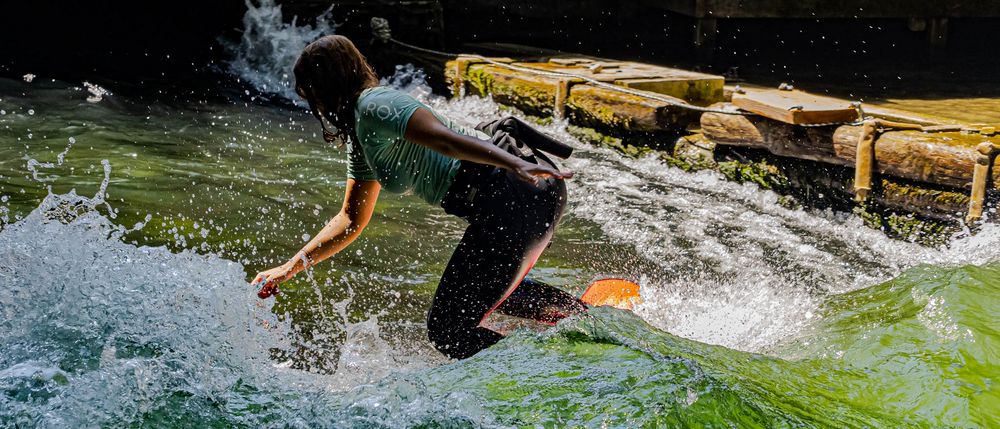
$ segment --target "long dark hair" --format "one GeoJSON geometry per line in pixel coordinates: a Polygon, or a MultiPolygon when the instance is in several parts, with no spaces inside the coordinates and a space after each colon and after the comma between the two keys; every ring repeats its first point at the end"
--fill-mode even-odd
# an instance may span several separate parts
{"type": "Polygon", "coordinates": [[[352,42],[344,36],[330,35],[321,38],[311,43],[305,48],[294,66],[295,90],[308,104],[313,114],[320,121],[326,142],[333,142],[339,138],[344,141],[355,136],[355,109],[358,97],[364,89],[378,85],[378,79],[373,69],[352,42]],[[335,132],[330,132],[324,123],[323,118],[335,127],[335,132]]]}

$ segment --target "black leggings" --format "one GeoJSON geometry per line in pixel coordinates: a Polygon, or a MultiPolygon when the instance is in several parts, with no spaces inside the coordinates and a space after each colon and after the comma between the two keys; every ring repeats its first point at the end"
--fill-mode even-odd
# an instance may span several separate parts
{"type": "Polygon", "coordinates": [[[464,162],[442,203],[446,211],[466,219],[470,224],[447,266],[437,290],[428,318],[429,338],[438,350],[450,357],[460,359],[470,356],[500,340],[501,334],[479,325],[494,310],[504,314],[551,323],[586,309],[584,304],[573,296],[556,288],[525,277],[548,244],[563,211],[566,200],[566,187],[562,179],[546,179],[537,187],[521,180],[509,171],[468,162],[464,162]]]}

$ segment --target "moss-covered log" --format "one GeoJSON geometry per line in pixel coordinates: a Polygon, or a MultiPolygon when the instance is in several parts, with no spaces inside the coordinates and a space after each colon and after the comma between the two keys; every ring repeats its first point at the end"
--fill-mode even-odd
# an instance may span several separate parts
{"type": "Polygon", "coordinates": [[[778,157],[760,149],[720,146],[715,153],[716,166],[710,168],[718,171],[732,181],[754,183],[783,195],[782,204],[795,207],[830,208],[840,211],[853,211],[861,216],[869,226],[881,229],[891,236],[931,244],[939,244],[961,228],[961,220],[968,205],[969,196],[946,187],[929,185],[903,179],[883,177],[875,182],[874,187],[876,191],[869,202],[859,207],[853,199],[853,173],[850,168],[811,161],[778,157]]]}
{"type": "MultiPolygon", "coordinates": [[[[857,144],[861,131],[861,126],[799,127],[763,118],[708,113],[701,116],[702,131],[707,138],[717,144],[765,149],[776,155],[853,167],[855,162],[857,144]]],[[[917,131],[890,131],[879,134],[875,147],[876,168],[880,173],[906,179],[961,189],[966,189],[971,182],[976,157],[975,146],[984,141],[1000,142],[1000,137],[956,132],[928,133],[917,131]]],[[[1000,159],[993,169],[994,181],[1000,180],[1000,159]]]]}
{"type": "Polygon", "coordinates": [[[573,123],[596,128],[628,132],[656,132],[673,128],[681,128],[698,120],[699,116],[691,110],[678,108],[665,102],[641,97],[587,84],[577,84],[570,88],[566,109],[567,115],[573,123]]]}
{"type": "Polygon", "coordinates": [[[542,76],[523,73],[490,64],[473,64],[468,66],[464,80],[470,93],[485,97],[491,96],[499,103],[515,107],[529,114],[545,116],[550,116],[554,113],[557,89],[561,80],[542,76]]]}

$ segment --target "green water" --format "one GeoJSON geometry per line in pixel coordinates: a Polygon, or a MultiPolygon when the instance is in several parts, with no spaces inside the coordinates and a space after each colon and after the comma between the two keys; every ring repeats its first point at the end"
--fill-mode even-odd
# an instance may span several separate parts
{"type": "MultiPolygon", "coordinates": [[[[346,151],[321,142],[312,116],[300,110],[250,102],[189,99],[168,102],[156,101],[142,88],[125,88],[134,94],[111,97],[99,103],[86,102],[86,93],[62,82],[19,82],[3,79],[0,124],[0,195],[7,195],[10,221],[33,210],[49,191],[59,194],[73,190],[82,195],[94,195],[104,174],[101,160],[108,160],[112,169],[107,198],[116,223],[128,227],[144,225],[124,238],[129,242],[216,254],[245,265],[248,280],[257,272],[285,262],[341,208],[346,174],[346,151]],[[53,163],[69,145],[64,164],[38,169],[37,180],[26,166],[29,159],[53,163]]],[[[372,222],[360,240],[336,258],[336,264],[326,264],[282,286],[285,294],[278,302],[277,311],[294,319],[305,345],[294,362],[302,368],[329,372],[335,368],[345,323],[358,322],[378,314],[383,328],[400,331],[391,336],[397,347],[424,349],[422,325],[439,277],[464,228],[460,221],[412,196],[382,195],[372,222]],[[344,303],[340,314],[324,309],[332,302],[344,303]]],[[[636,259],[628,247],[610,244],[590,223],[565,224],[552,250],[542,258],[539,276],[552,283],[578,288],[598,272],[621,272],[613,260],[636,259]]]]}
{"type": "MultiPolygon", "coordinates": [[[[652,158],[632,159],[575,142],[556,125],[545,130],[576,146],[568,212],[534,276],[575,292],[600,273],[622,275],[641,281],[645,302],[634,314],[604,308],[547,330],[530,326],[469,360],[449,363],[428,345],[423,323],[438,277],[462,231],[461,222],[411,196],[384,195],[364,236],[348,250],[286,285],[276,301],[258,301],[247,282],[257,271],[282,262],[340,208],[346,153],[320,142],[312,117],[296,108],[254,100],[248,95],[156,94],[165,89],[108,85],[114,95],[92,104],[76,85],[39,79],[32,83],[0,79],[0,217],[0,328],[8,333],[0,342],[0,427],[194,427],[998,427],[1000,360],[995,315],[1000,313],[1000,267],[995,264],[997,231],[991,227],[937,250],[888,239],[845,214],[784,209],[774,194],[726,182],[712,173],[687,174],[652,158]],[[105,205],[70,196],[94,196],[105,177],[104,159],[110,167],[105,205]]],[[[430,96],[429,105],[467,124],[504,114],[485,100],[447,101],[430,96]]]]}
{"type": "Polygon", "coordinates": [[[1000,396],[996,384],[1000,359],[994,316],[1000,311],[996,296],[1000,278],[1000,267],[916,268],[889,282],[831,298],[824,307],[821,322],[807,335],[772,352],[796,358],[789,360],[740,352],[680,338],[658,330],[627,313],[606,309],[542,335],[520,336],[460,364],[434,369],[425,377],[430,385],[475,392],[510,423],[521,425],[563,426],[674,427],[994,427],[1000,423],[1000,396]]]}

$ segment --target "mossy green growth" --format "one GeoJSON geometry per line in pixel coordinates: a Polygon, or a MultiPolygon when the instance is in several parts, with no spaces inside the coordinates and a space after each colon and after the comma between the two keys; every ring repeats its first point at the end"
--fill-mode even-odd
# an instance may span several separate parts
{"type": "Polygon", "coordinates": [[[529,113],[550,115],[553,112],[554,102],[549,95],[544,92],[530,86],[516,85],[500,85],[494,84],[492,95],[498,101],[511,104],[529,113]]]}
{"type": "Polygon", "coordinates": [[[777,200],[777,204],[787,209],[792,210],[801,210],[803,207],[802,203],[800,202],[794,197],[790,195],[780,195],[777,200]]]}
{"type": "Polygon", "coordinates": [[[618,114],[612,109],[599,103],[593,102],[582,102],[572,98],[566,101],[566,108],[567,116],[572,120],[577,123],[604,129],[626,131],[632,129],[632,118],[618,114]]]}
{"type": "Polygon", "coordinates": [[[593,144],[612,148],[624,155],[635,158],[641,157],[651,153],[661,153],[649,147],[637,145],[628,144],[624,139],[607,135],[591,128],[569,125],[566,129],[569,134],[582,141],[593,144]]]}
{"type": "Polygon", "coordinates": [[[950,228],[943,224],[938,222],[927,221],[918,219],[912,215],[901,215],[894,213],[890,213],[886,218],[886,225],[893,235],[909,240],[930,245],[942,245],[948,242],[949,233],[950,228]]]}
{"type": "Polygon", "coordinates": [[[475,91],[478,96],[486,98],[491,94],[494,81],[493,75],[480,69],[471,68],[467,70],[466,77],[466,81],[475,91]]]}
{"type": "Polygon", "coordinates": [[[657,151],[658,157],[669,165],[687,171],[697,170],[697,168],[688,162],[683,159],[675,157],[665,152],[661,151],[657,151]]]}
{"type": "Polygon", "coordinates": [[[531,114],[546,115],[551,115],[554,107],[554,88],[546,88],[552,83],[514,76],[497,74],[487,66],[478,65],[470,67],[466,73],[466,80],[476,94],[482,97],[491,97],[499,103],[511,105],[531,114]]]}
{"type": "Polygon", "coordinates": [[[604,134],[592,128],[570,125],[566,126],[567,133],[583,142],[599,145],[610,145],[621,144],[621,139],[604,134]]]}
{"type": "Polygon", "coordinates": [[[855,207],[853,212],[861,218],[865,225],[871,228],[880,230],[890,237],[932,246],[945,245],[956,228],[952,225],[927,219],[922,219],[912,214],[903,215],[895,212],[883,212],[875,208],[870,204],[864,204],[855,207]]]}
{"type": "Polygon", "coordinates": [[[853,210],[853,214],[859,217],[866,226],[875,229],[883,229],[884,223],[881,214],[874,210],[872,208],[870,204],[857,205],[853,210]]]}
{"type": "Polygon", "coordinates": [[[718,163],[718,171],[730,180],[740,183],[755,183],[765,189],[782,191],[789,187],[789,180],[781,171],[778,167],[762,160],[754,162],[728,161],[718,163]]]}
{"type": "Polygon", "coordinates": [[[684,136],[676,140],[671,158],[680,161],[689,166],[689,169],[699,170],[716,168],[717,164],[714,158],[714,154],[715,144],[700,134],[693,134],[695,135],[684,136]]]}
{"type": "Polygon", "coordinates": [[[890,195],[916,202],[921,201],[941,206],[950,206],[965,207],[969,205],[970,196],[963,193],[939,190],[926,188],[910,185],[892,180],[882,180],[881,184],[882,188],[881,190],[884,195],[890,195]]]}
{"type": "Polygon", "coordinates": [[[554,118],[550,116],[541,116],[525,115],[528,120],[537,125],[542,126],[548,126],[554,124],[554,118]]]}

